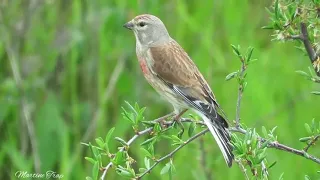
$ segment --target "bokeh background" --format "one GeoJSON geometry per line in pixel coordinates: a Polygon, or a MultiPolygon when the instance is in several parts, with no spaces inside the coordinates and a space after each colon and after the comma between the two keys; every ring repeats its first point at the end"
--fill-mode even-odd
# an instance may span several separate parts
{"type": "MultiPolygon", "coordinates": [[[[320,118],[319,107],[319,97],[309,94],[320,87],[296,74],[296,70],[307,70],[310,63],[307,57],[295,47],[293,42],[284,43],[272,42],[272,31],[264,30],[260,28],[268,23],[269,18],[265,8],[271,5],[272,1],[243,0],[239,1],[229,0],[196,1],[164,0],[45,0],[1,0],[0,5],[0,123],[0,179],[17,179],[14,175],[17,170],[36,172],[32,143],[36,144],[36,153],[39,158],[41,172],[52,170],[64,175],[64,179],[83,179],[91,174],[92,164],[85,160],[84,156],[92,156],[89,149],[79,142],[93,142],[96,137],[104,137],[110,128],[115,127],[114,135],[128,140],[133,134],[130,124],[121,117],[121,106],[125,105],[124,101],[137,102],[142,106],[147,107],[145,118],[151,120],[171,112],[171,106],[162,100],[145,81],[139,68],[135,53],[135,40],[132,33],[121,26],[138,14],[147,13],[154,14],[162,19],[171,35],[175,39],[182,45],[196,63],[210,84],[219,102],[230,119],[234,119],[237,95],[237,81],[225,81],[225,76],[241,67],[237,57],[233,55],[230,44],[240,44],[243,50],[249,46],[255,47],[253,57],[259,60],[248,68],[248,85],[243,96],[241,116],[241,122],[250,127],[255,127],[260,133],[262,125],[269,129],[278,126],[276,133],[279,141],[299,149],[305,146],[297,140],[306,135],[303,123],[310,123],[314,117],[318,123],[320,118]]],[[[205,169],[211,173],[214,179],[242,179],[243,175],[236,164],[229,170],[211,136],[206,135],[203,139],[207,163],[205,168],[201,165],[200,140],[193,142],[175,155],[174,162],[177,171],[173,179],[205,179],[205,169]]],[[[278,161],[270,171],[270,179],[277,179],[284,172],[284,179],[303,179],[307,173],[312,179],[319,179],[319,165],[300,157],[273,149],[268,149],[268,162],[278,161]]],[[[139,165],[143,166],[143,157],[139,145],[142,138],[129,150],[139,165]]],[[[163,163],[144,179],[168,179],[168,175],[160,176],[163,163]]],[[[164,154],[173,148],[168,142],[162,141],[156,147],[157,154],[164,154]]],[[[110,171],[106,179],[122,179],[114,171],[110,171]]],[[[319,145],[309,151],[320,157],[319,145]]],[[[111,146],[114,153],[117,149],[118,143],[112,141],[111,146]]]]}

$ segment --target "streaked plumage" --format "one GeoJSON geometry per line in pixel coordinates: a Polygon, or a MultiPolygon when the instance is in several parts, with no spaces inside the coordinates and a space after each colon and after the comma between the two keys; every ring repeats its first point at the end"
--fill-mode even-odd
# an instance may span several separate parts
{"type": "Polygon", "coordinates": [[[148,14],[138,16],[124,25],[127,28],[133,30],[136,38],[136,53],[143,73],[146,79],[155,90],[172,104],[177,114],[183,110],[191,108],[202,117],[205,123],[214,137],[228,165],[231,166],[233,158],[232,149],[230,144],[230,136],[227,129],[228,125],[221,113],[223,112],[217,102],[208,84],[194,63],[180,45],[170,37],[164,25],[160,19],[152,15],[146,15],[148,14]]]}

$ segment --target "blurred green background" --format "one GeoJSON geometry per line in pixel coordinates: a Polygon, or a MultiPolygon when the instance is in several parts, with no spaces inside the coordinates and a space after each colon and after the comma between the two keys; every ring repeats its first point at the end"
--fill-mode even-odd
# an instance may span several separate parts
{"type": "MultiPolygon", "coordinates": [[[[121,106],[125,105],[124,101],[135,102],[147,107],[145,118],[151,120],[171,112],[171,106],[161,99],[145,81],[139,68],[135,53],[135,41],[133,33],[123,28],[123,24],[137,15],[144,13],[154,14],[162,19],[171,35],[188,52],[210,84],[220,104],[230,119],[234,119],[237,95],[237,81],[225,81],[225,76],[241,67],[237,57],[233,55],[230,44],[240,44],[243,50],[248,46],[256,47],[253,56],[259,60],[248,68],[248,85],[243,96],[241,116],[241,122],[250,127],[255,127],[260,133],[262,124],[269,129],[278,126],[276,132],[279,141],[299,149],[305,146],[297,140],[306,135],[303,123],[310,123],[314,117],[318,123],[320,118],[319,107],[319,97],[309,94],[320,87],[296,74],[296,70],[307,70],[310,63],[307,57],[294,47],[294,43],[286,43],[272,42],[271,32],[260,28],[268,23],[268,15],[265,8],[271,6],[271,1],[253,0],[215,0],[211,1],[147,0],[130,1],[122,0],[0,0],[0,7],[0,171],[0,179],[17,179],[14,175],[16,171],[36,172],[34,158],[31,144],[35,142],[40,164],[40,172],[51,170],[63,175],[65,179],[82,179],[91,174],[92,164],[85,160],[84,156],[93,156],[88,148],[79,143],[93,141],[95,137],[104,137],[111,127],[116,127],[114,135],[128,140],[134,133],[129,123],[121,117],[121,106]]],[[[243,175],[236,164],[228,169],[212,137],[207,134],[204,138],[204,149],[207,155],[207,168],[201,166],[200,140],[195,141],[183,149],[174,156],[174,163],[177,169],[174,179],[205,179],[205,169],[211,173],[214,179],[242,179],[243,175]]],[[[285,179],[303,179],[306,173],[313,179],[319,179],[319,165],[298,156],[268,148],[268,160],[278,162],[270,171],[270,179],[277,179],[283,171],[285,179]]],[[[143,157],[139,145],[145,137],[134,144],[130,150],[138,165],[143,165],[143,157]]],[[[163,163],[144,179],[168,179],[168,175],[160,176],[163,163]]],[[[173,148],[168,142],[163,141],[155,148],[158,154],[165,154],[173,148]]],[[[107,179],[122,179],[112,169],[108,174],[107,179]]],[[[319,145],[309,151],[320,157],[319,145]]],[[[111,141],[112,152],[116,152],[118,143],[111,141]]]]}

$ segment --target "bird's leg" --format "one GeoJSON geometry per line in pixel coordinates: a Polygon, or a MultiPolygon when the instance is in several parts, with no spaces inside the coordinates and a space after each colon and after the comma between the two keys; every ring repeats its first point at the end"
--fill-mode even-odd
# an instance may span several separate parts
{"type": "Polygon", "coordinates": [[[165,128],[166,124],[165,126],[165,121],[169,118],[170,118],[176,114],[173,112],[170,113],[157,119],[151,122],[154,122],[159,123],[162,128],[165,128]]]}
{"type": "Polygon", "coordinates": [[[174,121],[177,122],[177,123],[181,129],[182,130],[178,133],[178,137],[181,138],[184,132],[184,127],[180,120],[181,116],[188,110],[186,109],[185,109],[179,113],[174,117],[174,121]]]}

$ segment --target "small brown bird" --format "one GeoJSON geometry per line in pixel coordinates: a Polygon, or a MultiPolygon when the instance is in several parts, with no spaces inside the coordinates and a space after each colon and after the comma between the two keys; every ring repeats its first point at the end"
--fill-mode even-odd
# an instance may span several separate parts
{"type": "Polygon", "coordinates": [[[153,88],[161,95],[173,105],[175,114],[179,116],[180,114],[188,109],[192,109],[203,118],[204,122],[208,127],[211,133],[215,139],[219,147],[228,166],[231,167],[233,158],[232,149],[230,142],[230,136],[228,130],[228,124],[223,116],[223,112],[216,100],[215,97],[206,81],[194,63],[180,45],[175,40],[171,38],[165,26],[161,20],[155,16],[147,14],[137,16],[123,26],[133,31],[136,38],[136,53],[143,73],[146,79],[153,88]]]}

